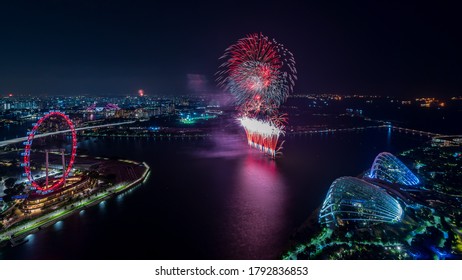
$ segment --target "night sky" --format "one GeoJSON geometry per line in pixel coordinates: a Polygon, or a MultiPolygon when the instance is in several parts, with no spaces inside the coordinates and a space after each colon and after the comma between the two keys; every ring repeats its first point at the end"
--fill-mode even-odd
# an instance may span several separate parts
{"type": "Polygon", "coordinates": [[[87,94],[98,95],[135,93],[141,87],[149,94],[186,94],[197,90],[190,86],[199,83],[204,90],[217,92],[214,74],[220,63],[218,59],[229,45],[249,33],[261,32],[283,44],[293,52],[297,63],[298,77],[295,93],[356,93],[407,96],[462,95],[461,38],[462,17],[456,5],[443,4],[438,1],[428,4],[419,3],[409,4],[369,1],[337,1],[209,1],[141,1],[59,0],[23,1],[1,1],[0,11],[0,97],[10,92],[17,94],[59,94],[64,95],[87,94]]]}

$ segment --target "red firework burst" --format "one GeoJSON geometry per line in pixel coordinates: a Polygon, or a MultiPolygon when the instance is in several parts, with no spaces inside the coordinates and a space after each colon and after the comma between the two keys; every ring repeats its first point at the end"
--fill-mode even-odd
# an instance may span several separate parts
{"type": "Polygon", "coordinates": [[[278,110],[280,106],[286,99],[293,88],[296,77],[295,61],[291,52],[286,49],[274,40],[270,40],[261,34],[251,34],[226,49],[225,54],[220,58],[225,60],[217,74],[219,84],[236,96],[239,113],[239,119],[246,132],[249,144],[275,157],[278,150],[277,147],[279,136],[284,133],[284,129],[288,119],[285,114],[279,114],[278,110]]]}
{"type": "Polygon", "coordinates": [[[239,40],[233,45],[228,48],[222,58],[227,60],[220,67],[223,69],[218,72],[218,83],[236,95],[238,104],[241,105],[259,96],[264,106],[275,105],[277,108],[286,98],[293,87],[296,76],[295,61],[292,54],[280,44],[261,34],[252,34],[239,40]]]}

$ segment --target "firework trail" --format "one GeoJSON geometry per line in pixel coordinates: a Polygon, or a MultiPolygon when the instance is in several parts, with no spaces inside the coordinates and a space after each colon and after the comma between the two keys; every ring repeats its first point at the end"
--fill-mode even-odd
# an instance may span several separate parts
{"type": "Polygon", "coordinates": [[[238,120],[245,129],[250,145],[258,148],[268,153],[274,157],[279,136],[284,130],[285,124],[287,119],[285,115],[280,115],[278,111],[280,106],[287,98],[294,86],[296,78],[295,60],[292,53],[281,44],[261,34],[253,34],[241,39],[226,49],[224,54],[220,59],[224,60],[217,73],[217,83],[235,96],[239,114],[238,120]],[[270,129],[273,133],[267,134],[270,129]]]}

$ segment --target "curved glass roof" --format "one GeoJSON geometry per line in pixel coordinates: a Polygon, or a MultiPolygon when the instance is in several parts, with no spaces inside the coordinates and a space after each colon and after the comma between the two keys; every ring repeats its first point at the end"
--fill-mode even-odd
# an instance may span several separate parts
{"type": "Polygon", "coordinates": [[[411,172],[407,166],[403,164],[400,160],[391,153],[384,152],[377,155],[374,161],[369,175],[370,178],[384,181],[395,184],[399,184],[409,186],[414,186],[419,184],[420,180],[411,172]]]}
{"type": "Polygon", "coordinates": [[[390,195],[383,189],[377,186],[355,177],[342,177],[335,180],[330,187],[319,214],[319,222],[322,224],[331,224],[336,226],[348,224],[352,222],[374,223],[378,222],[395,223],[401,220],[403,211],[399,202],[390,195]]]}

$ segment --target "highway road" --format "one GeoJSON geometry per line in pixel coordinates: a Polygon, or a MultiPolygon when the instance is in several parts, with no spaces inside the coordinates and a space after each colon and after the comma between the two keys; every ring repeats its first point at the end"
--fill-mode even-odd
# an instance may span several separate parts
{"type": "MultiPolygon", "coordinates": [[[[131,124],[137,122],[135,121],[125,121],[127,122],[122,122],[106,124],[91,126],[75,128],[76,131],[92,129],[107,127],[120,125],[131,124]]],[[[15,143],[27,141],[27,137],[18,137],[20,138],[16,138],[3,141],[0,141],[0,147],[15,143]]],[[[70,129],[68,130],[63,130],[59,131],[40,134],[35,134],[34,139],[47,136],[64,133],[68,133],[72,131],[70,129]]]]}

